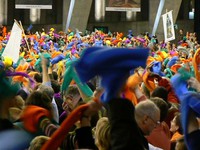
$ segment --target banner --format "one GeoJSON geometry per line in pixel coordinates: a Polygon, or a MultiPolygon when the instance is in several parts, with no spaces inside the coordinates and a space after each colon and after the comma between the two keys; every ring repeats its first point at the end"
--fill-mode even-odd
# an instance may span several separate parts
{"type": "Polygon", "coordinates": [[[163,24],[164,32],[165,42],[168,42],[174,40],[175,38],[174,24],[173,22],[172,11],[167,12],[166,14],[162,15],[163,20],[163,24]]]}
{"type": "Polygon", "coordinates": [[[106,0],[106,11],[129,11],[140,12],[141,10],[141,0],[106,0]]]}
{"type": "Polygon", "coordinates": [[[40,9],[52,9],[52,0],[15,0],[15,8],[18,9],[33,9],[31,8],[40,9]]]}
{"type": "Polygon", "coordinates": [[[3,57],[7,57],[6,56],[11,58],[15,64],[18,61],[19,57],[20,46],[22,38],[22,31],[20,27],[15,23],[14,23],[11,31],[11,35],[10,36],[7,44],[2,55],[3,57]]]}

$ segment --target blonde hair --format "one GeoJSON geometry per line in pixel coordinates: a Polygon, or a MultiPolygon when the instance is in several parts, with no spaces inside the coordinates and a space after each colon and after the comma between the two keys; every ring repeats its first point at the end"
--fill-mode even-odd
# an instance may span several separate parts
{"type": "Polygon", "coordinates": [[[28,150],[40,150],[45,143],[46,142],[51,138],[47,136],[36,136],[31,142],[28,150]]]}
{"type": "Polygon", "coordinates": [[[107,117],[103,117],[99,119],[96,126],[95,135],[95,143],[100,150],[109,150],[110,148],[110,124],[107,117]]]}

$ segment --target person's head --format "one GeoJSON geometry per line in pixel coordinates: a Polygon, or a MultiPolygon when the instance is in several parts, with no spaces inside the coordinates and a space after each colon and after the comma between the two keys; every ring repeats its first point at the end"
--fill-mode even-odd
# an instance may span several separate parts
{"type": "Polygon", "coordinates": [[[182,36],[183,32],[183,29],[180,29],[179,31],[179,35],[180,33],[182,36]]]}
{"type": "Polygon", "coordinates": [[[23,100],[21,96],[17,95],[19,96],[15,96],[13,100],[12,98],[12,104],[8,110],[9,110],[9,120],[13,122],[17,121],[19,119],[23,109],[25,105],[25,101],[23,100]]]}
{"type": "Polygon", "coordinates": [[[160,110],[160,122],[164,121],[166,118],[168,114],[168,105],[162,98],[156,97],[151,98],[149,99],[154,102],[160,110]]]}
{"type": "Polygon", "coordinates": [[[60,91],[60,84],[55,80],[51,80],[51,84],[54,91],[54,93],[59,93],[60,91]]]}
{"type": "Polygon", "coordinates": [[[65,92],[63,96],[63,99],[64,103],[70,103],[74,106],[71,107],[75,108],[80,100],[81,98],[79,90],[77,86],[78,85],[70,85],[66,91],[65,92]]]}
{"type": "Polygon", "coordinates": [[[144,81],[141,85],[142,91],[148,99],[149,97],[150,99],[150,92],[144,83],[144,81]]]}
{"type": "Polygon", "coordinates": [[[151,94],[151,98],[156,97],[162,98],[166,103],[167,101],[167,103],[170,108],[170,104],[168,102],[168,92],[166,88],[161,86],[157,86],[153,91],[151,94]]]}
{"type": "MultiPolygon", "coordinates": [[[[39,135],[41,136],[36,136],[31,142],[29,147],[28,150],[41,150],[42,146],[51,138],[47,136],[45,136],[39,135]]],[[[59,150],[60,150],[60,148],[56,149],[59,150]]]]}
{"type": "Polygon", "coordinates": [[[137,123],[139,127],[143,132],[144,135],[149,135],[155,127],[156,128],[160,123],[160,111],[158,107],[151,101],[150,100],[146,100],[144,101],[143,101],[139,103],[135,106],[135,118],[137,123]]]}
{"type": "Polygon", "coordinates": [[[34,80],[38,83],[42,83],[42,75],[40,73],[36,73],[34,76],[34,80]]]}
{"type": "Polygon", "coordinates": [[[46,96],[47,94],[50,98],[51,99],[52,99],[54,95],[54,91],[52,87],[41,84],[38,88],[37,90],[43,92],[41,93],[46,93],[46,96]]]}
{"type": "Polygon", "coordinates": [[[171,122],[170,131],[174,133],[177,132],[181,134],[183,133],[182,129],[181,120],[181,114],[180,113],[176,113],[176,114],[173,119],[172,121],[171,119],[171,122]]]}
{"type": "Polygon", "coordinates": [[[52,72],[53,78],[53,79],[57,81],[58,79],[58,75],[56,71],[54,71],[52,72]]]}
{"type": "Polygon", "coordinates": [[[99,150],[109,150],[110,148],[110,125],[109,121],[107,117],[103,117],[99,119],[96,126],[95,135],[95,143],[99,150]]]}
{"type": "Polygon", "coordinates": [[[187,147],[184,141],[184,137],[181,137],[181,138],[177,140],[175,147],[175,150],[187,150],[187,147]]]}
{"type": "Polygon", "coordinates": [[[34,105],[45,108],[46,109],[51,111],[52,110],[52,106],[51,104],[52,100],[47,94],[42,92],[43,91],[33,91],[28,97],[26,101],[26,105],[34,105]]]}
{"type": "Polygon", "coordinates": [[[28,97],[28,93],[23,89],[20,89],[17,94],[17,95],[21,96],[24,101],[26,101],[27,97],[28,97]]]}

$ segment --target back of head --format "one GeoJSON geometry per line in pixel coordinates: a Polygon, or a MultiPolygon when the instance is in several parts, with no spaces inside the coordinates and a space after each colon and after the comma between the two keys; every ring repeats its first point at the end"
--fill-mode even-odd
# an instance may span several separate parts
{"type": "Polygon", "coordinates": [[[56,71],[54,71],[52,72],[53,78],[54,80],[58,80],[58,75],[56,71]]]}
{"type": "Polygon", "coordinates": [[[95,143],[99,149],[108,150],[110,149],[110,125],[109,121],[107,117],[103,117],[99,119],[96,126],[95,135],[95,143]]]}
{"type": "Polygon", "coordinates": [[[31,142],[28,150],[41,150],[42,147],[45,143],[46,142],[50,139],[50,137],[44,136],[38,136],[34,138],[31,142]]]}
{"type": "Polygon", "coordinates": [[[26,105],[34,105],[45,108],[45,109],[49,110],[53,109],[51,107],[52,98],[51,100],[50,98],[47,94],[40,91],[33,91],[29,96],[26,101],[26,105]]]}
{"type": "Polygon", "coordinates": [[[54,95],[54,91],[52,87],[41,84],[38,89],[40,91],[43,93],[47,94],[48,96],[52,99],[54,95]]]}
{"type": "Polygon", "coordinates": [[[144,93],[147,98],[150,98],[150,92],[144,83],[144,81],[141,85],[143,93],[144,93]]]}
{"type": "Polygon", "coordinates": [[[168,112],[168,104],[161,98],[157,97],[153,97],[149,99],[154,102],[160,110],[160,122],[164,121],[166,119],[168,112]]]}
{"type": "Polygon", "coordinates": [[[56,80],[51,80],[51,84],[54,91],[54,93],[59,93],[60,91],[61,86],[60,85],[56,80]]]}
{"type": "Polygon", "coordinates": [[[159,86],[155,88],[151,95],[151,97],[157,97],[161,98],[166,102],[168,103],[167,98],[168,100],[168,93],[167,89],[161,86],[159,86]]]}
{"type": "Polygon", "coordinates": [[[142,114],[148,115],[152,117],[154,117],[155,114],[161,111],[159,109],[152,101],[148,100],[144,100],[146,101],[143,101],[139,103],[135,106],[135,110],[136,116],[139,115],[144,115],[142,114]]]}
{"type": "Polygon", "coordinates": [[[40,73],[36,73],[34,76],[35,81],[39,83],[42,83],[42,75],[40,73]]]}
{"type": "Polygon", "coordinates": [[[143,101],[139,103],[135,106],[135,118],[137,123],[139,127],[143,132],[144,135],[149,135],[156,126],[157,128],[157,126],[160,122],[160,111],[158,107],[157,108],[156,104],[149,100],[144,100],[146,101],[143,101]]]}

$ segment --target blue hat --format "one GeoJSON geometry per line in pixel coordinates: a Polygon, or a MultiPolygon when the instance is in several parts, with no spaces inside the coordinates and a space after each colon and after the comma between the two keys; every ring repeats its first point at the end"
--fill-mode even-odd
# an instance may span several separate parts
{"type": "Polygon", "coordinates": [[[75,67],[77,74],[78,72],[79,77],[82,82],[86,82],[88,81],[97,75],[101,77],[101,85],[104,89],[105,90],[103,98],[103,102],[105,102],[116,96],[122,86],[125,82],[129,75],[130,71],[131,70],[140,66],[145,68],[146,64],[146,60],[150,51],[147,49],[136,49],[120,48],[98,47],[92,47],[84,50],[83,54],[82,54],[80,59],[75,63],[75,67]]]}
{"type": "Polygon", "coordinates": [[[59,50],[59,46],[58,43],[54,43],[54,48],[57,52],[59,50]]]}
{"type": "MultiPolygon", "coordinates": [[[[188,129],[189,119],[189,115],[191,111],[197,116],[195,117],[200,117],[200,94],[195,92],[188,92],[185,94],[180,96],[181,104],[180,111],[181,109],[181,120],[183,131],[184,136],[187,147],[189,150],[193,150],[195,145],[191,145],[191,142],[188,142],[192,140],[194,144],[195,140],[197,142],[200,137],[200,135],[199,133],[197,138],[197,136],[195,136],[196,140],[194,139],[190,139],[190,137],[188,135],[188,129]]],[[[199,145],[198,143],[196,146],[199,145]]]]}
{"type": "Polygon", "coordinates": [[[172,67],[175,63],[176,65],[176,63],[178,59],[178,58],[179,57],[175,56],[173,57],[168,61],[167,66],[167,67],[171,68],[171,65],[172,67]]]}

